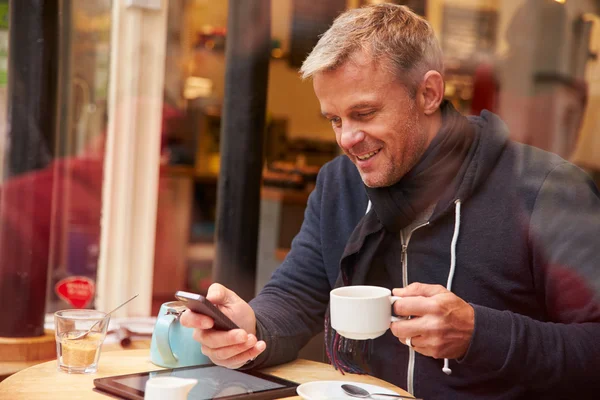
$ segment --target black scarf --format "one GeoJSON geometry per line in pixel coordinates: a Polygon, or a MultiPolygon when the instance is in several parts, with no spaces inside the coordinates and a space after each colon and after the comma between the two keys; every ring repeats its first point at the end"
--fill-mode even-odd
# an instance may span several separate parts
{"type": "MultiPolygon", "coordinates": [[[[440,200],[447,188],[452,183],[464,161],[469,150],[474,136],[473,131],[466,118],[456,111],[449,101],[444,101],[440,107],[442,114],[442,127],[417,164],[397,183],[388,187],[372,188],[366,187],[366,191],[378,218],[387,230],[391,232],[398,232],[412,222],[422,212],[428,207],[440,200]]],[[[454,191],[447,193],[452,196],[454,191]]]]}
{"type": "MultiPolygon", "coordinates": [[[[364,284],[371,265],[381,265],[397,260],[397,240],[399,232],[430,206],[437,203],[436,209],[444,209],[451,203],[466,169],[468,156],[476,134],[467,119],[454,109],[450,101],[444,101],[440,107],[442,115],[442,125],[438,133],[416,165],[396,183],[388,187],[374,188],[365,187],[373,209],[363,217],[349,238],[340,262],[340,273],[334,287],[364,284]]],[[[363,373],[366,369],[370,341],[357,341],[343,338],[331,328],[328,309],[325,324],[325,338],[327,354],[331,363],[342,372],[363,373]]]]}

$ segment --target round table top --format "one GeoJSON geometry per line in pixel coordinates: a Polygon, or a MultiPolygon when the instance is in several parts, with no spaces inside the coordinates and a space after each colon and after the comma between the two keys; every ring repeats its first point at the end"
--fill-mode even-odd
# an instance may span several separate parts
{"type": "MultiPolygon", "coordinates": [[[[0,399],[22,400],[28,399],[109,399],[106,395],[94,391],[93,380],[97,378],[141,372],[161,369],[150,362],[148,349],[140,349],[106,352],[102,353],[97,374],[69,374],[58,371],[57,364],[55,360],[30,367],[15,374],[0,383],[0,399]]],[[[365,375],[342,374],[330,365],[306,360],[296,360],[287,364],[263,369],[262,372],[270,374],[302,384],[308,382],[320,380],[338,380],[359,382],[377,385],[397,392],[402,395],[410,396],[407,392],[389,383],[373,377],[365,375]]]]}

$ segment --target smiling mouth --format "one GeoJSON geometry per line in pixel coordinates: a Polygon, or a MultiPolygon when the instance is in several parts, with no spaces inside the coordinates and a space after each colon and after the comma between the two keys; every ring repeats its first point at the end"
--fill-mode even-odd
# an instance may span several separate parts
{"type": "Polygon", "coordinates": [[[358,155],[356,156],[359,160],[364,161],[365,161],[369,159],[379,153],[380,150],[375,150],[375,151],[359,156],[358,155]]]}

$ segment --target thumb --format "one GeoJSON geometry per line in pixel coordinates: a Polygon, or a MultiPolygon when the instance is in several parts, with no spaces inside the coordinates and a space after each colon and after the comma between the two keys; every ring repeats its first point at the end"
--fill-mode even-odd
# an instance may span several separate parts
{"type": "Polygon", "coordinates": [[[417,282],[415,282],[403,288],[397,288],[393,290],[393,296],[405,297],[416,296],[431,297],[442,293],[446,293],[447,289],[440,285],[425,284],[417,282]]]}
{"type": "Polygon", "coordinates": [[[235,302],[236,294],[222,285],[217,283],[213,283],[208,289],[206,297],[210,302],[216,305],[226,305],[229,303],[235,302]]]}

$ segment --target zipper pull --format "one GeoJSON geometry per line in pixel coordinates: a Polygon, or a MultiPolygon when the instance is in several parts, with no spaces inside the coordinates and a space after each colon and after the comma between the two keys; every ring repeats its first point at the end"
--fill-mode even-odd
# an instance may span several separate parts
{"type": "Polygon", "coordinates": [[[407,251],[407,246],[406,244],[402,244],[402,254],[405,255],[407,251]]]}

